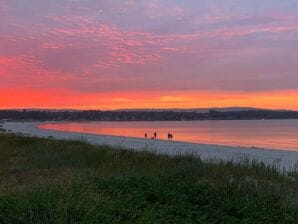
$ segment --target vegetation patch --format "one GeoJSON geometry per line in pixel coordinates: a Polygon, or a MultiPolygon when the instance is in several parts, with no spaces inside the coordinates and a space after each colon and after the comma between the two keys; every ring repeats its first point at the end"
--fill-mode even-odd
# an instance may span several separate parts
{"type": "Polygon", "coordinates": [[[163,155],[157,155],[146,152],[134,152],[102,146],[94,146],[78,141],[61,141],[50,139],[42,139],[4,134],[0,134],[0,223],[89,223],[218,223],[297,223],[298,217],[298,175],[294,172],[289,175],[282,175],[273,167],[268,167],[262,164],[245,162],[237,164],[227,163],[214,164],[203,162],[199,159],[191,156],[181,156],[171,157],[163,155]]]}

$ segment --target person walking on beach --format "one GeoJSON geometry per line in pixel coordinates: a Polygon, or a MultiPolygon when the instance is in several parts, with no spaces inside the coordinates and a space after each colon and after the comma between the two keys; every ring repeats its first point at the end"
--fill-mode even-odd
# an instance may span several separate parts
{"type": "Polygon", "coordinates": [[[154,137],[156,140],[157,136],[157,133],[155,131],[154,133],[154,137]]]}
{"type": "Polygon", "coordinates": [[[147,138],[147,133],[146,134],[145,132],[144,137],[147,138]]]}

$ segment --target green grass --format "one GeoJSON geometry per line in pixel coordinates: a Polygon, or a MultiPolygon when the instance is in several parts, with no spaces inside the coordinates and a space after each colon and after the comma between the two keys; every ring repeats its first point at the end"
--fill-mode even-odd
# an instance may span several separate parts
{"type": "Polygon", "coordinates": [[[298,217],[298,174],[293,172],[289,175],[282,175],[273,167],[267,167],[261,164],[244,161],[240,164],[224,163],[215,164],[203,162],[199,159],[191,156],[180,156],[172,157],[152,154],[148,152],[139,153],[105,147],[94,146],[78,141],[59,141],[51,139],[31,138],[5,134],[0,134],[0,224],[25,223],[51,224],[78,223],[151,223],[155,224],[162,223],[290,223],[297,223],[298,217]]]}

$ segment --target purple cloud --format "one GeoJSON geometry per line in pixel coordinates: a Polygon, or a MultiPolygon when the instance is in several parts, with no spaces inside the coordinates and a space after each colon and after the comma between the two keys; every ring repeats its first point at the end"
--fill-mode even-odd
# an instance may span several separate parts
{"type": "Polygon", "coordinates": [[[2,0],[0,6],[0,75],[1,79],[0,88],[9,86],[35,88],[62,88],[75,91],[90,92],[137,91],[199,91],[204,90],[227,91],[235,91],[239,90],[254,91],[298,89],[298,52],[298,4],[293,0],[266,0],[262,1],[252,0],[237,1],[233,0],[216,1],[190,0],[185,1],[171,0],[127,0],[123,1],[69,0],[27,0],[2,0]]]}

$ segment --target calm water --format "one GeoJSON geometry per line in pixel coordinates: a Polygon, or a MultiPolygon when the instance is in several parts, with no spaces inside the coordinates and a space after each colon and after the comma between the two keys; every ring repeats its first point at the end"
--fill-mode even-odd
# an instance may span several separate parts
{"type": "Polygon", "coordinates": [[[236,146],[255,147],[277,149],[285,149],[298,151],[298,120],[255,120],[253,121],[172,121],[137,122],[69,122],[44,124],[39,127],[54,130],[110,135],[136,137],[143,138],[145,132],[148,133],[148,137],[151,137],[155,131],[159,139],[167,139],[167,133],[170,132],[174,134],[174,140],[191,142],[196,143],[204,143],[236,146]]]}

